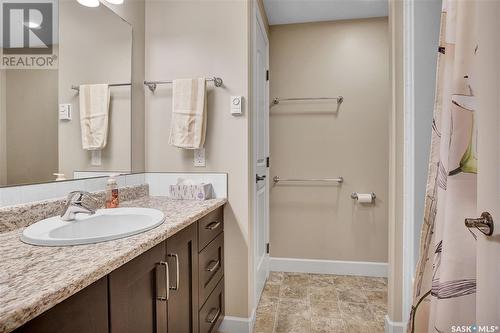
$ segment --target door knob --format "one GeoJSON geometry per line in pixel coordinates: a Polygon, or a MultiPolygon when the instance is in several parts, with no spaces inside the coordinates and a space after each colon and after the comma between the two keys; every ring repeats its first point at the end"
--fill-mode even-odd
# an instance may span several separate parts
{"type": "Polygon", "coordinates": [[[256,174],[256,183],[260,181],[264,181],[266,179],[266,175],[258,176],[260,175],[256,174]]]}
{"type": "Polygon", "coordinates": [[[483,212],[480,218],[466,218],[465,221],[465,226],[470,229],[472,228],[476,228],[484,234],[490,237],[493,233],[494,228],[494,224],[492,216],[487,212],[483,212]]]}

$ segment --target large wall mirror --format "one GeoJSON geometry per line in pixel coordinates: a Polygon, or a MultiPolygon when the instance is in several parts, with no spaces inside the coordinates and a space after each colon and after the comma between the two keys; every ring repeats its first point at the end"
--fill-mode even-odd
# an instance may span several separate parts
{"type": "MultiPolygon", "coordinates": [[[[103,5],[93,8],[82,6],[75,0],[53,0],[51,4],[53,20],[52,28],[56,30],[54,34],[52,55],[58,65],[50,68],[3,67],[0,71],[0,186],[48,182],[58,180],[99,176],[108,173],[129,173],[131,169],[131,108],[132,26],[109,8],[103,5]],[[109,85],[109,96],[107,102],[108,126],[89,121],[98,115],[103,106],[103,84],[109,85]],[[81,132],[91,136],[107,136],[105,146],[97,149],[85,143],[81,132]],[[85,99],[85,111],[80,110],[81,98],[85,99]],[[81,114],[88,115],[82,120],[81,114]],[[68,105],[71,112],[68,118],[68,105]]],[[[25,33],[36,42],[38,37],[43,40],[43,35],[36,32],[37,12],[21,8],[19,19],[26,26],[25,33]]],[[[9,19],[15,23],[16,11],[12,10],[9,19]]],[[[15,32],[10,31],[10,42],[16,38],[15,32]]],[[[2,45],[2,55],[8,53],[7,46],[2,45]]],[[[13,7],[20,2],[12,0],[13,7]]]]}

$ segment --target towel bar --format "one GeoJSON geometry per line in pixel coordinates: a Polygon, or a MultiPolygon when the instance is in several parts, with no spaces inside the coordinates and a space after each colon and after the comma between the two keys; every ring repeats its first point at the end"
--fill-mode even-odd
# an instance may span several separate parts
{"type": "MultiPolygon", "coordinates": [[[[154,93],[157,87],[157,85],[162,84],[171,84],[174,82],[172,81],[144,81],[144,85],[146,85],[150,90],[150,91],[154,93]]],[[[208,82],[209,82],[213,81],[216,88],[217,87],[222,87],[223,83],[223,82],[222,78],[218,77],[212,77],[214,78],[209,78],[205,80],[208,82]]]]}
{"type": "Polygon", "coordinates": [[[336,178],[332,178],[312,179],[283,179],[276,175],[273,179],[274,184],[276,184],[280,182],[335,182],[340,184],[343,183],[344,179],[340,176],[336,178]]]}
{"type": "MultiPolygon", "coordinates": [[[[131,83],[118,83],[116,84],[111,84],[107,85],[110,87],[125,86],[131,86],[131,83]]],[[[72,84],[71,89],[79,91],[79,86],[73,85],[72,84]]]]}
{"type": "Polygon", "coordinates": [[[294,98],[283,98],[275,97],[271,106],[279,104],[282,101],[300,101],[319,100],[336,100],[338,105],[342,104],[344,99],[342,95],[337,97],[314,97],[294,98]]]}

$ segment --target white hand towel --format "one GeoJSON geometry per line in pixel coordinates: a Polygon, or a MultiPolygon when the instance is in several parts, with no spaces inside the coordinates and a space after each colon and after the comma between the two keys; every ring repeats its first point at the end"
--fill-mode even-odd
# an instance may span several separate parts
{"type": "Polygon", "coordinates": [[[80,115],[82,142],[82,148],[85,150],[101,150],[105,147],[107,142],[108,128],[109,112],[110,94],[108,84],[95,84],[91,85],[81,85],[79,88],[80,115]]]}
{"type": "Polygon", "coordinates": [[[197,79],[181,79],[173,81],[173,101],[171,127],[169,141],[170,145],[186,149],[195,149],[202,148],[204,144],[207,118],[206,111],[206,82],[205,78],[199,78],[197,79]]]}

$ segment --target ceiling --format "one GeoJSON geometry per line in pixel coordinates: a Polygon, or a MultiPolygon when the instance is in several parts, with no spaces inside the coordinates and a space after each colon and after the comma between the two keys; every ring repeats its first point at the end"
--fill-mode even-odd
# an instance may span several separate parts
{"type": "Polygon", "coordinates": [[[388,0],[264,0],[264,4],[266,12],[270,25],[298,23],[327,21],[388,16],[388,0]]]}

